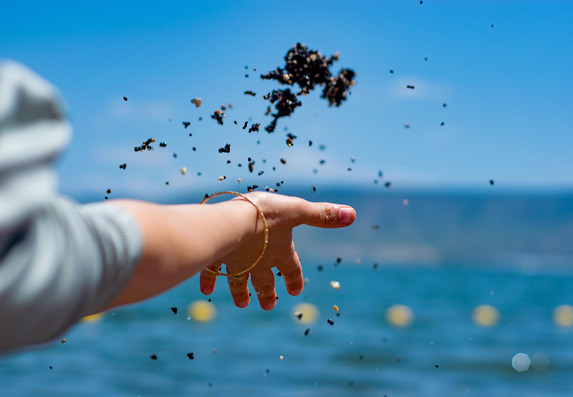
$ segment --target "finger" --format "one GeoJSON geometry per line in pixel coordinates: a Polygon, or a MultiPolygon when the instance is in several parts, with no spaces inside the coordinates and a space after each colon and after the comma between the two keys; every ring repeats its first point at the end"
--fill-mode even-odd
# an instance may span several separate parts
{"type": "MultiPolygon", "coordinates": [[[[213,291],[216,283],[217,275],[205,269],[203,269],[200,274],[200,288],[201,292],[205,295],[210,295],[213,291]]],[[[206,267],[214,271],[218,271],[220,268],[222,263],[219,261],[217,261],[206,267]]]]}
{"type": "Polygon", "coordinates": [[[274,275],[271,269],[257,271],[252,273],[252,283],[255,290],[261,307],[265,310],[272,310],[276,303],[276,299],[275,282],[274,275]]]}
{"type": "Polygon", "coordinates": [[[356,217],[356,211],[350,206],[328,203],[321,203],[305,202],[302,207],[300,223],[316,227],[327,228],[332,228],[345,227],[351,225],[354,221],[356,217]]]}
{"type": "Polygon", "coordinates": [[[237,307],[242,308],[247,307],[250,301],[248,286],[249,273],[242,277],[233,277],[231,276],[227,277],[229,288],[234,302],[237,307]]]}
{"type": "Polygon", "coordinates": [[[286,287],[288,293],[294,296],[299,295],[303,288],[303,275],[300,260],[298,254],[295,252],[294,241],[291,245],[290,261],[286,262],[283,264],[277,264],[277,268],[280,272],[284,280],[286,287]]]}

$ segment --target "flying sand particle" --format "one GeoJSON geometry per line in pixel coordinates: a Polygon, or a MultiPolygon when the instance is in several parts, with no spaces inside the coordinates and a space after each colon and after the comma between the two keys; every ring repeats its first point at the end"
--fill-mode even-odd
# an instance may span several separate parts
{"type": "Polygon", "coordinates": [[[156,142],[156,139],[154,138],[150,138],[145,141],[143,141],[141,146],[138,146],[134,147],[134,151],[137,152],[143,151],[148,150],[146,151],[150,151],[154,148],[150,144],[156,142]]]}
{"type": "Polygon", "coordinates": [[[219,125],[223,125],[223,118],[225,117],[225,113],[224,113],[220,110],[215,110],[215,111],[211,117],[212,119],[216,120],[219,125]]]}
{"type": "Polygon", "coordinates": [[[258,132],[260,127],[260,123],[253,123],[249,129],[248,131],[249,133],[254,132],[258,132]]]}
{"type": "Polygon", "coordinates": [[[218,149],[218,152],[221,153],[230,153],[231,147],[229,143],[228,143],[223,147],[218,149]]]}

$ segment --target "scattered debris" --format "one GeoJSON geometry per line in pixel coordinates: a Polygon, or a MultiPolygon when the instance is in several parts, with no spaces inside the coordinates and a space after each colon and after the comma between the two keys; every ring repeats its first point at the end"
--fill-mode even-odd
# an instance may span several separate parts
{"type": "Polygon", "coordinates": [[[248,132],[250,133],[253,132],[258,132],[260,127],[260,123],[256,123],[252,124],[248,132]]]}
{"type": "Polygon", "coordinates": [[[141,146],[138,146],[134,147],[134,151],[137,152],[147,150],[147,151],[151,151],[153,148],[150,144],[156,142],[155,138],[150,138],[145,141],[143,141],[141,146]]]}
{"type": "Polygon", "coordinates": [[[230,148],[231,148],[229,143],[228,143],[223,147],[218,149],[218,152],[221,153],[230,153],[230,148]]]}
{"type": "Polygon", "coordinates": [[[302,95],[306,95],[317,86],[325,86],[321,97],[329,100],[329,106],[339,106],[347,98],[350,86],[354,85],[355,72],[350,69],[341,69],[338,74],[333,77],[329,68],[339,57],[338,53],[328,58],[322,55],[319,51],[311,50],[304,44],[298,43],[287,52],[284,58],[285,62],[284,68],[280,67],[260,76],[264,80],[276,80],[279,84],[293,86],[297,84],[301,90],[295,94],[291,93],[290,89],[276,90],[263,97],[275,105],[276,113],[272,114],[274,120],[265,128],[269,133],[274,131],[279,118],[291,115],[295,108],[302,105],[296,97],[302,95]]]}
{"type": "Polygon", "coordinates": [[[212,115],[211,116],[212,119],[216,120],[219,125],[223,125],[223,118],[225,117],[225,113],[222,112],[224,111],[219,110],[215,110],[214,114],[212,115]]]}
{"type": "Polygon", "coordinates": [[[283,117],[290,116],[294,111],[297,107],[302,106],[302,102],[298,101],[297,97],[288,89],[284,90],[274,90],[270,93],[264,96],[264,99],[269,101],[275,105],[276,113],[272,113],[273,119],[269,125],[264,129],[271,134],[275,130],[277,123],[278,119],[283,117]]]}

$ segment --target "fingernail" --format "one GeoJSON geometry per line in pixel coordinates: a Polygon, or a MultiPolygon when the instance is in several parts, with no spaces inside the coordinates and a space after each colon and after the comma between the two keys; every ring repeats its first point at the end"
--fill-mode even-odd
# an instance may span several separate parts
{"type": "Polygon", "coordinates": [[[354,215],[354,211],[350,208],[346,207],[342,207],[339,212],[340,222],[343,224],[348,224],[352,223],[354,215]]]}
{"type": "Polygon", "coordinates": [[[299,295],[301,293],[302,289],[297,289],[295,290],[289,291],[290,295],[295,296],[299,295]]]}
{"type": "Polygon", "coordinates": [[[276,303],[277,302],[272,302],[268,303],[264,305],[262,305],[262,308],[265,310],[270,310],[274,308],[276,303]]]}
{"type": "Polygon", "coordinates": [[[202,288],[202,293],[206,295],[208,295],[214,290],[210,287],[206,286],[202,288]]]}
{"type": "Polygon", "coordinates": [[[249,302],[249,300],[247,299],[237,303],[237,306],[241,308],[244,308],[248,306],[249,302]]]}

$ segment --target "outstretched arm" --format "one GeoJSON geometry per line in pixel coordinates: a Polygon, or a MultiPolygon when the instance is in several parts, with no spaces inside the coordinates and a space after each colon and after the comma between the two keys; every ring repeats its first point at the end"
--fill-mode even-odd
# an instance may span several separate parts
{"type": "MultiPolygon", "coordinates": [[[[253,261],[261,249],[263,236],[263,227],[254,206],[241,197],[216,204],[166,206],[128,200],[118,200],[109,204],[122,207],[132,214],[143,235],[143,253],[132,277],[126,287],[107,308],[139,301],[152,297],[178,284],[201,271],[201,290],[210,295],[215,285],[215,275],[203,270],[208,264],[214,270],[218,269],[221,263],[225,263],[230,273],[237,273],[247,268],[253,261]]],[[[261,307],[268,310],[273,309],[276,299],[272,267],[276,266],[283,275],[289,293],[296,296],[302,289],[303,283],[301,267],[292,242],[292,229],[301,224],[327,228],[347,226],[354,221],[355,211],[347,206],[325,203],[312,203],[299,198],[270,193],[256,192],[247,195],[259,206],[268,222],[269,234],[269,244],[261,261],[251,272],[253,285],[258,295],[261,307]]],[[[229,284],[236,306],[245,307],[249,302],[247,280],[229,279],[229,284]]]]}

